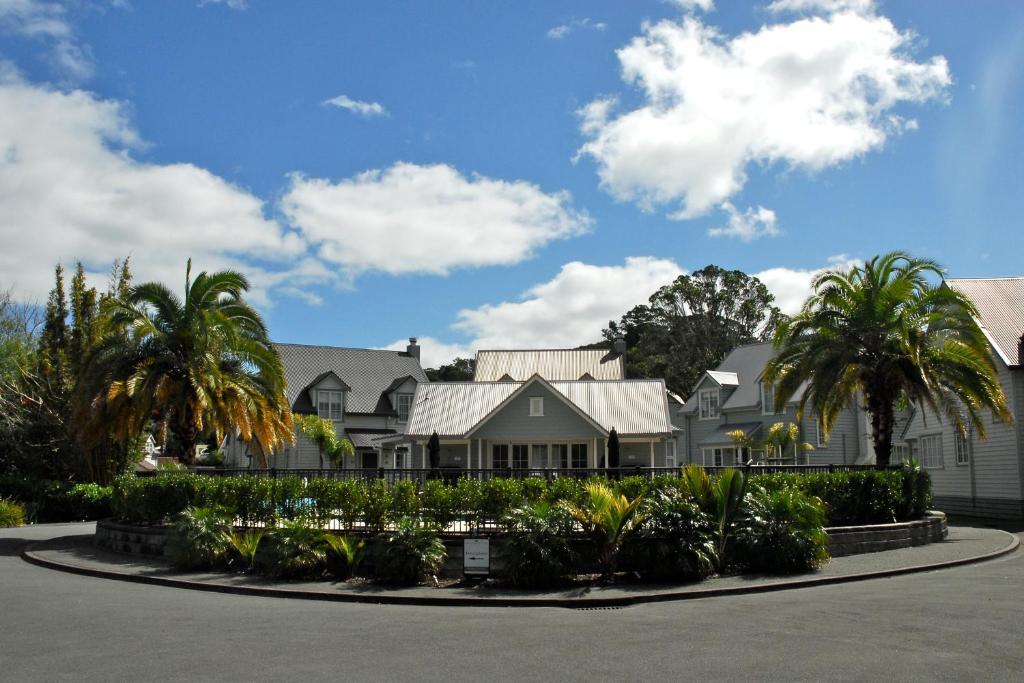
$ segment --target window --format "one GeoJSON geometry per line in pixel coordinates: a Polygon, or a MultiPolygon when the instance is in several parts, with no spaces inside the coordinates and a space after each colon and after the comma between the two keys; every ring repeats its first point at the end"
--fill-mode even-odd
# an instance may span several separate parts
{"type": "Polygon", "coordinates": [[[731,460],[734,464],[738,464],[737,457],[737,449],[730,447],[708,447],[702,449],[703,465],[709,467],[721,467],[725,465],[727,460],[731,460]]]}
{"type": "Polygon", "coordinates": [[[588,462],[587,443],[577,443],[571,445],[571,467],[575,469],[583,469],[588,467],[588,462]]]}
{"type": "Polygon", "coordinates": [[[569,449],[568,444],[552,444],[551,461],[552,467],[557,467],[565,469],[569,467],[569,458],[568,460],[569,449]]]}
{"type": "Polygon", "coordinates": [[[765,415],[770,415],[775,414],[774,388],[772,383],[760,382],[762,414],[765,415]]]}
{"type": "Polygon", "coordinates": [[[943,468],[943,459],[941,435],[932,435],[930,436],[922,436],[920,440],[921,463],[924,468],[943,468]]]}
{"type": "Polygon", "coordinates": [[[544,404],[543,401],[543,397],[531,397],[529,401],[529,416],[533,417],[538,416],[544,416],[543,408],[544,404]]]}
{"type": "Polygon", "coordinates": [[[553,465],[548,460],[548,446],[545,444],[536,444],[531,447],[533,467],[546,468],[553,465]]]}
{"type": "Polygon", "coordinates": [[[376,452],[365,452],[361,454],[361,466],[365,469],[374,469],[378,467],[378,456],[376,452]]]}
{"type": "Polygon", "coordinates": [[[669,453],[665,457],[665,468],[676,468],[676,458],[675,449],[676,448],[672,447],[669,453]]]}
{"type": "Polygon", "coordinates": [[[506,444],[494,444],[492,447],[492,467],[496,469],[507,469],[509,466],[509,446],[506,444]]]}
{"type": "Polygon", "coordinates": [[[955,430],[955,435],[956,465],[965,465],[969,464],[969,434],[955,430]]]}
{"type": "Polygon", "coordinates": [[[815,436],[815,446],[819,448],[827,447],[828,443],[827,436],[825,432],[821,418],[817,417],[814,422],[815,436]]]}
{"type": "Polygon", "coordinates": [[[412,394],[397,394],[397,402],[398,422],[407,422],[410,414],[412,399],[412,394]]]}
{"type": "Polygon", "coordinates": [[[699,391],[699,420],[714,419],[719,417],[719,389],[703,389],[699,391]]]}
{"type": "Polygon", "coordinates": [[[527,469],[529,466],[529,446],[524,444],[517,444],[512,446],[512,467],[515,469],[527,469]]]}
{"type": "Polygon", "coordinates": [[[396,469],[406,468],[410,468],[408,450],[404,448],[396,449],[394,456],[394,465],[396,469]]]}
{"type": "Polygon", "coordinates": [[[909,444],[901,443],[903,444],[893,444],[892,448],[891,459],[897,462],[904,463],[909,462],[910,456],[909,444]]]}
{"type": "Polygon", "coordinates": [[[342,420],[343,410],[343,392],[339,391],[329,391],[321,390],[317,392],[318,400],[318,413],[319,417],[337,421],[342,420]]]}

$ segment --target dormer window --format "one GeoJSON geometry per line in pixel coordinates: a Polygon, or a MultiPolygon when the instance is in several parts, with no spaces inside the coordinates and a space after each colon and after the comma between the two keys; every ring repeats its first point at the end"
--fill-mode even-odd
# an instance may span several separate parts
{"type": "Polygon", "coordinates": [[[398,422],[406,422],[408,421],[411,408],[412,398],[412,394],[397,394],[397,402],[398,422]]]}
{"type": "Polygon", "coordinates": [[[769,415],[776,414],[774,385],[767,382],[760,382],[762,414],[765,415],[769,415]]]}
{"type": "Polygon", "coordinates": [[[720,394],[717,388],[701,389],[698,394],[699,400],[699,419],[703,420],[712,419],[717,419],[719,416],[719,404],[720,394]]]}
{"type": "Polygon", "coordinates": [[[343,418],[343,392],[339,391],[317,390],[317,397],[318,400],[317,409],[319,417],[336,421],[341,421],[343,418]]]}

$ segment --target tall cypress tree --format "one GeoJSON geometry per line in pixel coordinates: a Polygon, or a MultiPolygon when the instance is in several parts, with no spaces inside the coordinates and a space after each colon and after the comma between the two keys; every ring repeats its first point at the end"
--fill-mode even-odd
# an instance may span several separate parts
{"type": "Polygon", "coordinates": [[[68,305],[64,285],[64,271],[62,265],[58,264],[55,269],[55,285],[49,294],[45,312],[45,320],[40,339],[40,374],[49,380],[55,381],[57,386],[63,387],[69,379],[68,365],[69,337],[67,321],[68,317],[68,305]]]}
{"type": "Polygon", "coordinates": [[[83,360],[95,342],[97,337],[96,322],[98,314],[98,295],[96,289],[87,287],[82,263],[78,262],[75,274],[72,279],[71,286],[71,308],[72,322],[69,346],[70,352],[70,366],[77,379],[83,360]]]}

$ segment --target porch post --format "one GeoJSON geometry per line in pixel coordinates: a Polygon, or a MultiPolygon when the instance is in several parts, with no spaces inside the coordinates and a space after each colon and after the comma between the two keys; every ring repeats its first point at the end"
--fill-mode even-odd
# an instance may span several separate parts
{"type": "Polygon", "coordinates": [[[471,440],[467,440],[467,453],[466,468],[467,470],[471,469],[472,463],[472,444],[471,440]]]}
{"type": "Polygon", "coordinates": [[[592,447],[593,455],[593,464],[591,467],[597,468],[597,438],[592,438],[593,449],[592,447]]]}
{"type": "Polygon", "coordinates": [[[654,451],[654,447],[655,441],[652,439],[650,442],[650,468],[654,469],[655,458],[654,451]]]}
{"type": "Polygon", "coordinates": [[[427,457],[426,446],[425,442],[421,442],[422,469],[427,469],[427,457]]]}
{"type": "Polygon", "coordinates": [[[605,441],[604,454],[604,468],[607,470],[609,467],[609,456],[608,441],[606,437],[605,441]]]}

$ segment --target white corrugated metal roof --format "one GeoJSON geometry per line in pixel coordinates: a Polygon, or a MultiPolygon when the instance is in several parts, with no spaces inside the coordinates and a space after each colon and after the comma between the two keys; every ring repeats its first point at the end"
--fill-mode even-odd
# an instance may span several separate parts
{"type": "Polygon", "coordinates": [[[709,376],[721,385],[726,386],[730,385],[735,386],[739,384],[738,376],[736,372],[729,372],[713,370],[708,370],[707,375],[709,376]]]}
{"type": "Polygon", "coordinates": [[[948,286],[971,299],[978,310],[980,322],[990,341],[1005,363],[1012,366],[1024,364],[1024,360],[1021,356],[1020,340],[1024,330],[1024,277],[1008,277],[1006,278],[970,279],[957,278],[945,280],[948,286]]]}
{"type": "MultiPolygon", "coordinates": [[[[668,414],[665,385],[662,380],[621,380],[617,381],[557,381],[548,383],[551,387],[608,432],[613,428],[621,435],[669,434],[672,429],[668,414]]],[[[486,416],[519,389],[530,382],[463,382],[459,383],[432,383],[418,385],[406,434],[424,437],[436,432],[445,437],[461,437],[468,433],[486,416]]]]}
{"type": "Polygon", "coordinates": [[[540,349],[536,350],[482,350],[477,352],[474,376],[474,381],[499,381],[507,375],[514,381],[525,381],[536,374],[549,381],[578,380],[588,373],[594,380],[621,380],[625,378],[623,359],[622,355],[614,355],[607,349],[540,349]]]}

